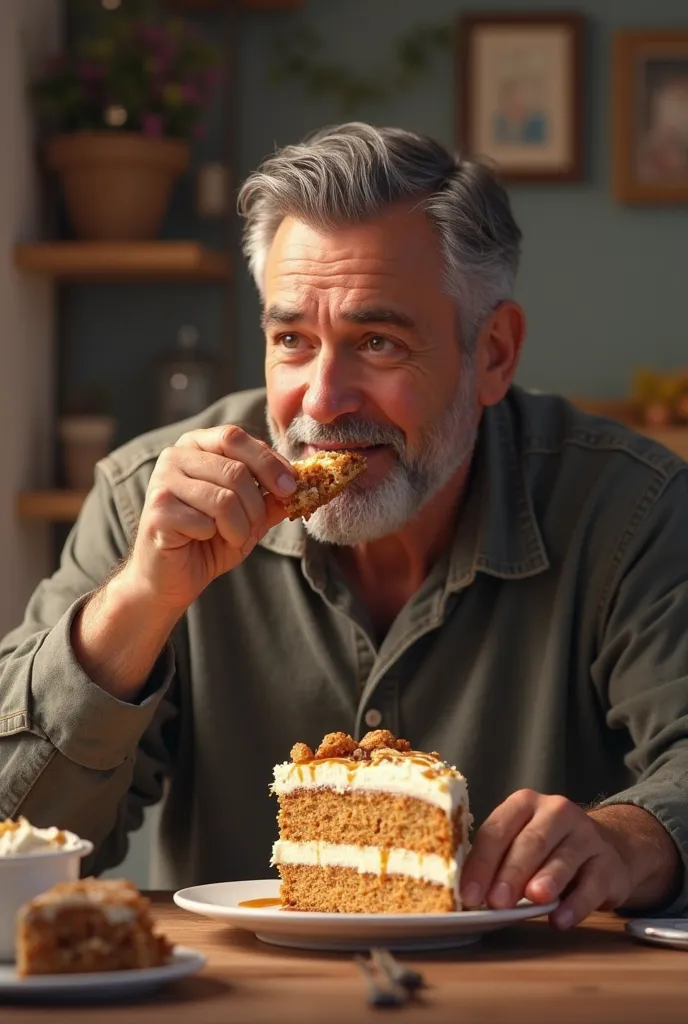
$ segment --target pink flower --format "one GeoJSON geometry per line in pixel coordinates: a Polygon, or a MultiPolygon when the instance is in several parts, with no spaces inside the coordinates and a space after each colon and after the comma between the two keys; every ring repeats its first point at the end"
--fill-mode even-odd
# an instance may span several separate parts
{"type": "Polygon", "coordinates": [[[181,94],[183,101],[190,105],[195,105],[199,103],[201,99],[201,94],[198,85],[190,80],[181,85],[181,94]]]}
{"type": "Polygon", "coordinates": [[[77,72],[79,77],[83,80],[89,82],[94,82],[101,81],[104,76],[104,69],[102,65],[94,61],[81,60],[77,66],[77,72]]]}
{"type": "Polygon", "coordinates": [[[213,67],[205,70],[204,75],[206,88],[211,92],[215,90],[219,84],[220,78],[220,69],[217,67],[213,67]]]}
{"type": "Polygon", "coordinates": [[[137,35],[139,40],[143,45],[152,49],[163,48],[167,45],[166,33],[158,26],[150,24],[143,24],[138,26],[137,30],[137,35]]]}
{"type": "Polygon", "coordinates": [[[46,64],[46,70],[49,75],[54,75],[61,74],[67,71],[69,67],[69,60],[67,56],[63,54],[50,56],[46,64]]]}
{"type": "Polygon", "coordinates": [[[158,114],[147,113],[142,116],[141,122],[144,135],[150,138],[160,138],[163,134],[163,128],[162,119],[158,114]]]}

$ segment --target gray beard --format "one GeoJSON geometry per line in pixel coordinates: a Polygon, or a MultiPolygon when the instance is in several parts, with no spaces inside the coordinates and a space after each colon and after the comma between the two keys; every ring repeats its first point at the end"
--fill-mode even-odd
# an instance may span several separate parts
{"type": "Polygon", "coordinates": [[[399,428],[360,419],[347,413],[332,424],[323,424],[303,415],[296,416],[282,436],[268,411],[267,420],[273,447],[291,462],[300,458],[305,444],[350,444],[389,445],[396,452],[397,462],[380,483],[371,488],[364,485],[364,477],[351,483],[345,491],[315,512],[305,524],[306,531],[319,542],[347,546],[370,542],[394,533],[416,516],[425,504],[439,492],[472,453],[477,435],[474,372],[469,360],[465,360],[460,384],[456,395],[439,420],[425,429],[414,452],[407,451],[404,434],[399,428]]]}

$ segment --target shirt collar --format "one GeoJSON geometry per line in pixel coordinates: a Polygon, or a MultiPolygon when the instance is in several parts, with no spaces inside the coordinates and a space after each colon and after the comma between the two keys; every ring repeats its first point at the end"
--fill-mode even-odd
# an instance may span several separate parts
{"type": "MultiPolygon", "coordinates": [[[[507,398],[483,413],[467,497],[460,512],[450,555],[446,587],[450,590],[460,589],[472,582],[478,571],[500,578],[522,578],[535,575],[549,568],[549,561],[526,480],[523,457],[518,448],[511,404],[507,398]]],[[[260,541],[261,546],[280,555],[302,558],[306,551],[308,538],[302,521],[283,520],[260,541]]]]}
{"type": "Polygon", "coordinates": [[[467,498],[460,513],[450,556],[446,589],[457,590],[472,582],[478,572],[504,579],[529,577],[549,569],[549,562],[527,481],[523,454],[519,451],[512,405],[508,398],[484,411],[467,498]]]}

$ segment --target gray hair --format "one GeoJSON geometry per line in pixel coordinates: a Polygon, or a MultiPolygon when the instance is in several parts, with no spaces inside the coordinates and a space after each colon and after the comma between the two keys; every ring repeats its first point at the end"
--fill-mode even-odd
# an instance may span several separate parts
{"type": "Polygon", "coordinates": [[[358,121],[317,131],[301,144],[286,146],[271,156],[242,185],[238,199],[239,211],[245,219],[243,247],[260,295],[268,252],[283,217],[291,216],[324,230],[373,218],[393,203],[418,199],[418,207],[425,210],[438,235],[445,262],[444,291],[457,302],[464,348],[471,352],[480,324],[499,303],[512,297],[519,260],[521,233],[513,217],[507,193],[488,165],[451,154],[433,139],[397,128],[377,128],[358,121]]]}

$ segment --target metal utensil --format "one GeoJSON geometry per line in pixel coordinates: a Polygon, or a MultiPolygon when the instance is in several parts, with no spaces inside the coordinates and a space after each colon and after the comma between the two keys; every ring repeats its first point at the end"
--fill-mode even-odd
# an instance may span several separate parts
{"type": "Polygon", "coordinates": [[[364,977],[366,983],[368,1004],[379,1007],[401,1006],[408,1000],[408,991],[401,986],[392,982],[385,986],[379,984],[370,962],[360,955],[354,955],[354,961],[364,977]]]}
{"type": "Polygon", "coordinates": [[[381,971],[385,973],[392,984],[400,985],[410,993],[414,992],[425,985],[425,980],[421,972],[406,967],[397,960],[388,949],[380,947],[373,947],[370,952],[371,959],[381,971]]]}

